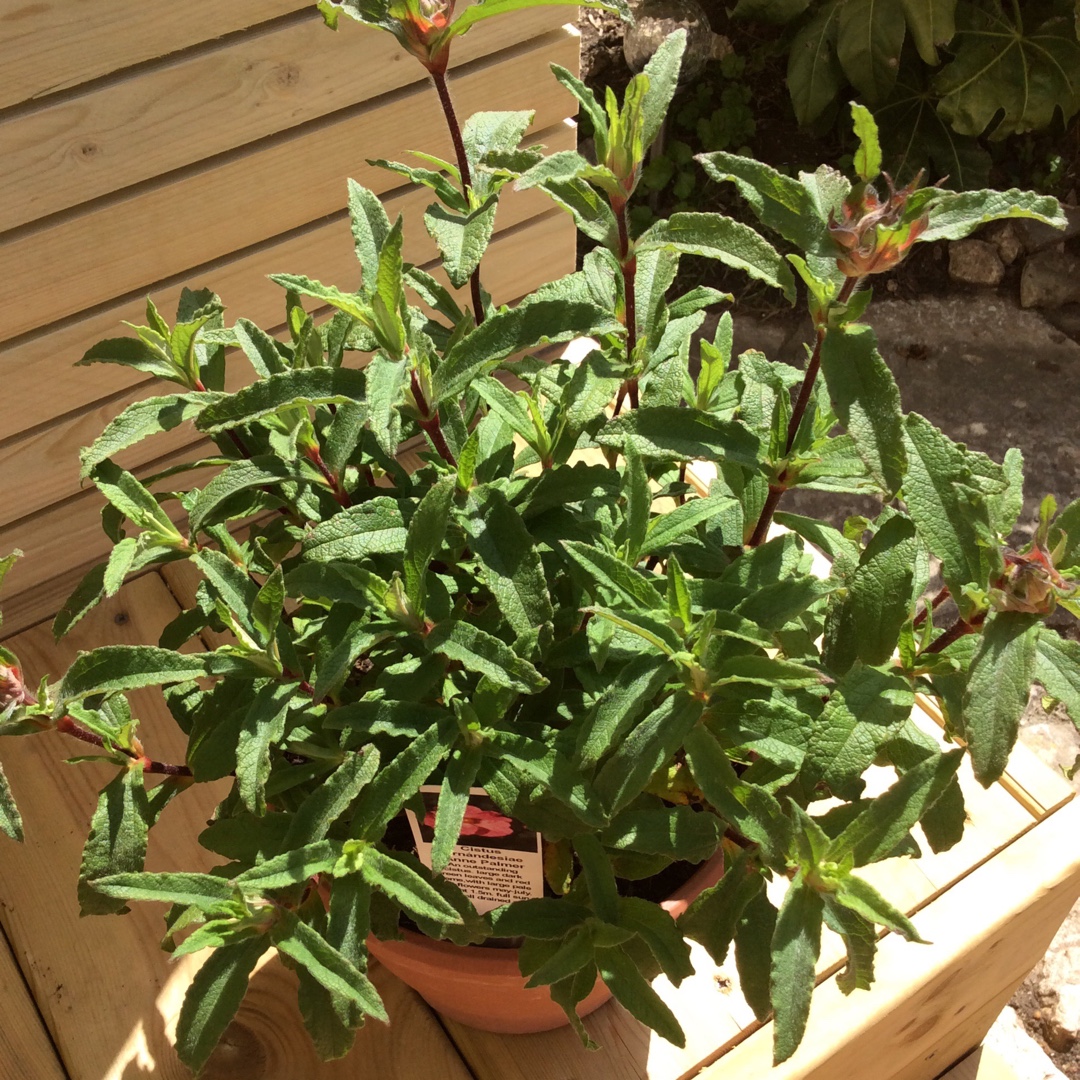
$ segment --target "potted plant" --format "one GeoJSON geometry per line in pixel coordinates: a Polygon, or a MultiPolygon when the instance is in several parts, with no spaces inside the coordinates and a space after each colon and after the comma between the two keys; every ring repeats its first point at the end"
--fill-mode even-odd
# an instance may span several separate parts
{"type": "MultiPolygon", "coordinates": [[[[1056,201],[1018,192],[955,192],[878,180],[881,158],[872,117],[855,105],[855,182],[828,167],[791,179],[749,158],[719,152],[700,159],[714,180],[734,183],[786,256],[746,225],[717,214],[679,213],[633,237],[626,210],[677,83],[684,36],[669,37],[619,101],[599,102],[568,70],[555,71],[592,123],[598,161],[521,146],[529,113],[479,113],[459,128],[444,81],[449,42],[475,20],[522,4],[490,0],[458,14],[437,4],[326,2],[328,22],[343,13],[391,31],[431,72],[452,132],[457,161],[386,165],[436,194],[424,219],[453,287],[469,286],[469,310],[435,277],[402,261],[402,231],[370,193],[351,182],[349,202],[361,283],[353,291],[282,273],[289,336],[282,342],[243,318],[228,326],[212,292],[186,292],[172,326],[151,305],[135,336],[100,342],[80,361],[125,363],[179,385],[176,391],[129,406],[82,455],[83,470],[108,500],[102,522],[116,546],[56,617],[58,636],[138,570],[186,559],[202,573],[196,599],[151,646],[106,645],[80,655],[58,681],[27,687],[17,657],[0,649],[2,733],[63,732],[119,766],[92,819],[78,886],[84,913],[120,912],[133,899],[169,902],[167,945],[178,954],[213,949],[190,987],[177,1030],[179,1054],[198,1073],[237,1008],[257,960],[272,947],[300,976],[299,1006],[322,1054],[346,1054],[357,1025],[386,1013],[365,972],[370,947],[392,964],[403,929],[451,950],[474,943],[512,944],[520,975],[547,991],[588,1043],[577,1009],[610,991],[632,1014],[675,1043],[683,1032],[649,982],[661,970],[676,984],[690,972],[689,938],[720,961],[733,946],[748,1004],[775,1019],[775,1060],[791,1056],[805,1026],[823,924],[841,933],[849,953],[843,989],[869,988],[877,925],[918,941],[914,925],[860,876],[859,867],[916,849],[915,824],[935,851],[960,839],[965,807],[955,776],[964,748],[943,752],[909,720],[916,690],[937,698],[984,785],[1001,775],[1033,677],[1067,689],[1080,679],[1080,650],[1042,628],[1057,603],[1074,612],[1080,502],[1059,513],[1047,499],[1033,540],[1017,551],[1006,542],[1022,506],[1019,453],[998,464],[901,410],[897,388],[865,324],[869,276],[896,265],[914,243],[961,236],[991,218],[1021,215],[1062,223],[1056,201]],[[502,187],[541,188],[597,243],[578,272],[542,287],[514,308],[494,308],[482,286],[481,261],[502,187]],[[669,299],[682,254],[717,258],[795,299],[800,278],[815,328],[803,371],[753,352],[733,360],[731,315],[725,313],[692,374],[689,343],[709,307],[731,299],[703,286],[669,299]],[[144,873],[147,834],[165,805],[192,785],[232,777],[232,787],[200,841],[224,861],[210,872],[144,873]],[[214,455],[141,482],[111,461],[126,446],[184,421],[214,440],[214,455]],[[158,685],[189,743],[185,762],[161,762],[139,740],[127,693],[158,685]],[[793,487],[879,495],[881,513],[843,527],[780,511],[793,487]],[[578,361],[540,359],[529,350],[586,336],[593,341],[578,361]],[[881,796],[866,797],[861,776],[873,762],[894,768],[897,780],[881,796]],[[223,367],[243,354],[256,373],[251,386],[226,394],[223,367]],[[717,465],[708,494],[696,495],[685,472],[698,459],[717,465]],[[215,651],[179,651],[207,627],[232,637],[215,651]],[[397,460],[400,445],[421,438],[423,466],[410,473],[397,460]],[[832,561],[827,578],[809,572],[811,547],[832,561]],[[675,892],[677,919],[651,903],[675,892]],[[184,473],[197,468],[212,478],[190,487],[184,473]],[[929,592],[935,558],[944,584],[929,592]]],[[[21,822],[5,782],[0,784],[0,826],[19,839],[21,822]]]]}

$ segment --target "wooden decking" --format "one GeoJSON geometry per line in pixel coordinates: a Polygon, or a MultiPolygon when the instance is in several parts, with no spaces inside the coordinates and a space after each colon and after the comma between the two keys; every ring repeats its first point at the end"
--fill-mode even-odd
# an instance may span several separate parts
{"type": "MultiPolygon", "coordinates": [[[[588,1023],[604,1050],[587,1056],[569,1031],[503,1038],[439,1020],[416,995],[381,969],[374,972],[393,1021],[389,1028],[373,1023],[360,1033],[353,1054],[338,1063],[318,1064],[296,1010],[294,977],[272,959],[256,974],[242,1012],[206,1073],[215,1080],[425,1080],[430,1077],[464,1080],[676,1080],[700,1074],[708,1080],[753,1080],[843,1076],[847,1080],[930,1080],[976,1045],[1019,981],[1041,953],[1080,889],[1080,864],[1075,843],[1080,817],[1068,785],[1019,751],[1015,771],[1023,776],[1023,800],[1000,785],[986,791],[965,777],[970,823],[964,843],[953,852],[874,867],[874,881],[915,917],[930,946],[909,945],[889,934],[882,943],[875,991],[843,999],[830,976],[841,966],[838,938],[825,943],[809,1033],[799,1054],[779,1070],[769,1070],[769,1026],[758,1030],[733,986],[734,970],[716,971],[699,952],[699,974],[678,989],[657,983],[688,1031],[688,1048],[680,1052],[635,1023],[616,1003],[605,1006],[588,1023]]],[[[183,994],[200,956],[173,964],[159,948],[163,907],[138,904],[128,916],[79,919],[74,896],[79,855],[97,791],[112,769],[63,763],[80,749],[58,734],[0,740],[0,754],[26,819],[27,843],[0,841],[0,1009],[0,1080],[133,1080],[142,1076],[179,1080],[187,1076],[169,1041],[183,994]]],[[[154,642],[189,585],[183,574],[172,574],[171,587],[157,574],[136,579],[56,646],[45,623],[8,640],[33,677],[62,671],[78,649],[110,642],[154,642]]],[[[195,841],[224,785],[190,790],[175,801],[151,835],[150,869],[205,868],[214,861],[195,841]]],[[[135,695],[145,744],[159,758],[182,758],[184,741],[155,692],[135,695]]]]}

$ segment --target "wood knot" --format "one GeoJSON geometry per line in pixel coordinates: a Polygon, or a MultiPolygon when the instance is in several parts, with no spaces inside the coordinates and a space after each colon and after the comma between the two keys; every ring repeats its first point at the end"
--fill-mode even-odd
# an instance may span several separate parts
{"type": "Polygon", "coordinates": [[[266,1051],[253,1031],[242,1023],[235,1021],[229,1025],[208,1061],[202,1074],[203,1080],[261,1080],[266,1075],[267,1059],[266,1051]]]}
{"type": "Polygon", "coordinates": [[[300,69],[295,64],[283,64],[276,68],[274,74],[275,81],[278,86],[283,89],[287,89],[295,86],[299,84],[301,77],[300,69]]]}

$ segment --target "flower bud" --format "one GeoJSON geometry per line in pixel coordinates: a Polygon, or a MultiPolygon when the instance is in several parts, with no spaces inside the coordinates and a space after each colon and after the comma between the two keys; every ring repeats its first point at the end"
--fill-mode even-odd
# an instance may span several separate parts
{"type": "Polygon", "coordinates": [[[828,226],[829,232],[840,253],[837,259],[838,268],[848,277],[861,277],[890,270],[900,262],[927,226],[928,218],[925,214],[912,219],[906,216],[908,200],[921,181],[921,172],[912,183],[898,192],[894,188],[891,178],[885,173],[889,188],[888,197],[883,201],[871,184],[857,184],[842,205],[840,221],[831,213],[828,226]]]}
{"type": "Polygon", "coordinates": [[[13,705],[20,705],[26,703],[27,697],[21,671],[17,666],[7,666],[0,663],[0,712],[13,705]]]}

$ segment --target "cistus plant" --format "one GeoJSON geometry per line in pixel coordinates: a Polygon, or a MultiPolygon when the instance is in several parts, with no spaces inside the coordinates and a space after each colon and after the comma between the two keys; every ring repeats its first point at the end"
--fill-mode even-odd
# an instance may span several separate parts
{"type": "MultiPolygon", "coordinates": [[[[270,948],[300,976],[299,1008],[322,1055],[346,1054],[360,1023],[387,1015],[366,973],[369,935],[392,940],[402,923],[460,944],[519,937],[522,973],[549,990],[589,1045],[575,1009],[600,978],[635,1017],[680,1046],[682,1029],[649,980],[662,970],[675,985],[691,973],[690,939],[721,963],[733,946],[745,996],[759,1018],[774,1017],[776,1061],[792,1055],[805,1029],[823,925],[840,933],[849,951],[842,989],[869,988],[878,925],[918,941],[910,920],[859,873],[875,861],[956,844],[966,816],[956,773],[965,752],[985,786],[1001,776],[1034,677],[1075,710],[1080,701],[1080,647],[1042,628],[1057,604],[1076,612],[1080,501],[1057,513],[1049,501],[1030,545],[1008,546],[1022,504],[1020,453],[997,463],[954,442],[921,416],[902,413],[897,388],[865,322],[870,276],[899,262],[915,243],[963,236],[985,220],[1020,215],[1062,224],[1056,201],[1024,194],[895,187],[884,177],[873,118],[856,106],[855,182],[827,166],[791,179],[747,157],[717,152],[700,159],[714,180],[734,183],[762,224],[799,253],[784,257],[754,229],[718,214],[678,213],[635,236],[627,221],[643,165],[675,90],[684,38],[673,34],[619,100],[598,101],[569,70],[553,70],[593,122],[597,159],[520,147],[531,113],[478,113],[460,128],[459,165],[429,160],[430,170],[389,164],[435,192],[425,220],[453,284],[475,278],[490,231],[487,216],[508,184],[545,191],[596,244],[578,271],[542,286],[514,307],[463,308],[439,280],[402,259],[402,230],[370,192],[350,182],[349,205],[361,280],[356,291],[282,273],[288,331],[278,340],[242,317],[229,325],[211,291],[185,293],[172,326],[148,303],[146,326],[90,349],[83,361],[133,365],[176,385],[123,411],[82,455],[83,471],[105,495],[104,527],[116,545],[56,618],[60,635],[135,571],[184,559],[201,573],[194,604],[166,626],[157,645],[108,645],[80,654],[60,679],[28,687],[16,656],[0,651],[3,733],[63,732],[118,766],[91,819],[78,888],[84,913],[116,913],[136,899],[169,902],[166,945],[177,956],[210,947],[178,1017],[178,1053],[198,1073],[235,1012],[256,962],[270,948]],[[713,257],[796,299],[800,278],[815,328],[801,367],[750,350],[734,361],[729,312],[692,367],[690,343],[708,308],[730,300],[709,287],[670,296],[682,255],[713,257]],[[543,835],[545,894],[480,914],[446,875],[473,787],[483,787],[501,814],[543,835]],[[233,786],[199,841],[223,862],[176,873],[144,872],[147,835],[166,803],[196,785],[231,778],[233,786]],[[216,444],[212,456],[140,481],[112,461],[117,452],[184,421],[216,444]],[[140,740],[127,693],[157,685],[189,743],[184,762],[160,762],[140,740]],[[722,851],[726,872],[676,922],[639,895],[660,871],[688,870],[722,851]],[[881,513],[841,528],[780,510],[793,488],[878,495],[881,513]],[[440,785],[429,866],[396,840],[395,823],[428,784],[440,785]],[[910,719],[917,692],[940,702],[956,747],[945,752],[910,719]],[[593,342],[577,364],[533,351],[583,335],[593,342]],[[255,378],[237,393],[224,391],[224,365],[247,361],[255,378]],[[872,763],[894,770],[892,786],[871,798],[862,778],[872,763]],[[701,494],[686,479],[693,462],[713,463],[716,477],[701,494]],[[229,636],[215,650],[179,651],[205,629],[229,636]],[[409,473],[397,459],[409,439],[423,442],[422,466],[409,473]],[[811,573],[811,548],[829,557],[828,577],[811,573]],[[191,468],[213,473],[201,487],[184,483],[191,468]]],[[[394,29],[436,76],[445,34],[449,8],[368,9],[348,0],[323,7],[394,29]]],[[[5,783],[0,822],[17,839],[22,826],[5,783]]]]}

